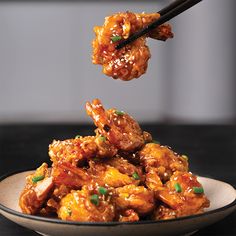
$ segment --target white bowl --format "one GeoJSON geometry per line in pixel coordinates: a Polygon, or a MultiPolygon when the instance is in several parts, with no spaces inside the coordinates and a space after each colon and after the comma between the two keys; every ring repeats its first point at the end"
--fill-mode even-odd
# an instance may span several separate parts
{"type": "Polygon", "coordinates": [[[18,200],[21,192],[25,184],[25,177],[33,171],[26,171],[6,176],[0,178],[0,213],[10,220],[20,225],[38,232],[44,235],[67,236],[77,235],[78,236],[88,236],[101,235],[105,236],[132,235],[138,236],[155,235],[169,236],[174,235],[188,234],[214,223],[222,219],[231,213],[236,209],[236,191],[231,185],[217,180],[203,177],[198,177],[198,179],[203,185],[205,193],[211,202],[211,206],[207,209],[205,213],[168,220],[152,221],[126,222],[91,223],[89,222],[74,222],[37,216],[28,215],[22,213],[18,205],[18,200]]]}

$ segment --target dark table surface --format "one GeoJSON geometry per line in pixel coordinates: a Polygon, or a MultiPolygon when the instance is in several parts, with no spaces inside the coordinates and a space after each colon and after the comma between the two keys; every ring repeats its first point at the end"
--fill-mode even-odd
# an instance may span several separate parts
{"type": "MultiPolygon", "coordinates": [[[[187,125],[168,125],[154,124],[152,125],[143,125],[142,128],[152,133],[154,138],[162,143],[172,147],[175,151],[189,156],[190,166],[191,171],[200,175],[217,179],[224,181],[236,186],[236,125],[201,125],[195,126],[187,125]]],[[[54,139],[59,139],[61,140],[73,137],[78,134],[83,135],[91,135],[94,129],[92,126],[72,124],[68,125],[62,124],[54,125],[37,124],[39,125],[4,125],[0,126],[0,175],[24,169],[33,169],[40,165],[43,161],[50,163],[47,153],[48,149],[48,145],[54,139]]],[[[236,235],[236,212],[221,221],[197,232],[194,236],[217,235],[236,235]]],[[[38,234],[11,222],[2,216],[0,216],[0,236],[11,236],[22,235],[26,236],[38,234]]]]}

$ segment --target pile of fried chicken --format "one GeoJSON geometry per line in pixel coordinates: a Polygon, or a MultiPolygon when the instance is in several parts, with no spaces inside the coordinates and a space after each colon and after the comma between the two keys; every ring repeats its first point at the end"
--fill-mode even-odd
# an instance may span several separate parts
{"type": "Polygon", "coordinates": [[[156,20],[160,17],[160,13],[148,13],[150,14],[143,13],[139,14],[130,12],[126,12],[122,13],[117,13],[105,18],[104,26],[97,26],[93,28],[96,36],[92,43],[93,49],[92,62],[95,64],[101,64],[103,67],[103,73],[115,79],[120,79],[126,81],[128,81],[139,77],[147,71],[148,61],[151,56],[148,46],[146,44],[146,38],[149,37],[155,39],[164,41],[169,38],[173,38],[173,33],[169,24],[164,24],[151,31],[150,33],[137,39],[133,42],[121,49],[117,50],[116,49],[117,44],[128,37],[156,20]]]}
{"type": "Polygon", "coordinates": [[[86,111],[92,118],[96,126],[95,136],[77,136],[72,139],[61,141],[54,140],[49,146],[49,155],[53,165],[50,169],[44,162],[34,173],[27,176],[25,187],[19,199],[19,204],[23,212],[29,214],[57,217],[63,220],[86,222],[109,222],[113,221],[128,222],[152,219],[156,220],[167,219],[201,213],[209,206],[209,201],[205,195],[203,187],[192,173],[188,171],[188,160],[186,155],[179,155],[166,146],[161,145],[152,140],[151,134],[142,130],[137,122],[125,112],[114,109],[105,110],[100,101],[96,98],[92,103],[86,102],[86,111]]]}

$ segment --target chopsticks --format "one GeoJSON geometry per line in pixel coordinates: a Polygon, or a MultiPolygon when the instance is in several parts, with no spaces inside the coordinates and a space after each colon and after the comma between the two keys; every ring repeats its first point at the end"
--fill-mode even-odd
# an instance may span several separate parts
{"type": "Polygon", "coordinates": [[[128,38],[125,40],[120,42],[116,47],[117,50],[122,48],[128,44],[132,42],[138,38],[148,33],[157,27],[173,18],[178,15],[202,1],[203,0],[177,0],[172,3],[158,12],[161,16],[156,20],[139,31],[133,34],[128,38]]]}
{"type": "Polygon", "coordinates": [[[174,1],[167,6],[160,10],[158,13],[162,16],[172,10],[179,5],[187,1],[188,0],[178,0],[174,1]]]}

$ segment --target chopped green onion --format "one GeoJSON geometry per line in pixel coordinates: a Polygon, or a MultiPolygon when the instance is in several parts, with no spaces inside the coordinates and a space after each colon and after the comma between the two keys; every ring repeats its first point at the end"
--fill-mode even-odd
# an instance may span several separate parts
{"type": "Polygon", "coordinates": [[[106,195],[108,191],[107,189],[103,187],[99,187],[99,189],[98,190],[101,195],[106,195]]]}
{"type": "Polygon", "coordinates": [[[160,144],[160,142],[156,140],[152,140],[151,143],[158,144],[160,144]]]}
{"type": "Polygon", "coordinates": [[[94,194],[90,196],[90,202],[97,206],[99,205],[99,198],[97,194],[94,194]]]}
{"type": "Polygon", "coordinates": [[[181,185],[179,183],[176,183],[175,182],[174,187],[176,191],[176,192],[181,193],[182,191],[181,185]]]}
{"type": "Polygon", "coordinates": [[[200,194],[204,193],[204,189],[201,187],[193,187],[193,189],[194,193],[199,194],[200,194]]]}
{"type": "Polygon", "coordinates": [[[111,38],[112,42],[116,42],[122,39],[122,37],[120,36],[112,36],[111,38]]]}
{"type": "Polygon", "coordinates": [[[44,176],[42,175],[38,176],[36,176],[32,177],[32,182],[34,183],[38,183],[36,182],[40,181],[44,179],[44,176]]]}
{"type": "Polygon", "coordinates": [[[116,109],[115,114],[121,116],[125,114],[125,112],[123,111],[119,111],[117,110],[116,109]]]}
{"type": "Polygon", "coordinates": [[[82,136],[80,135],[76,135],[75,138],[80,138],[82,136]]]}
{"type": "Polygon", "coordinates": [[[132,175],[132,176],[135,180],[139,180],[140,178],[140,177],[137,172],[134,172],[132,175]]]}
{"type": "Polygon", "coordinates": [[[182,158],[186,160],[187,162],[188,160],[189,159],[187,155],[182,155],[182,158]]]}
{"type": "Polygon", "coordinates": [[[102,136],[99,137],[101,141],[105,142],[106,141],[106,137],[102,136]]]}

